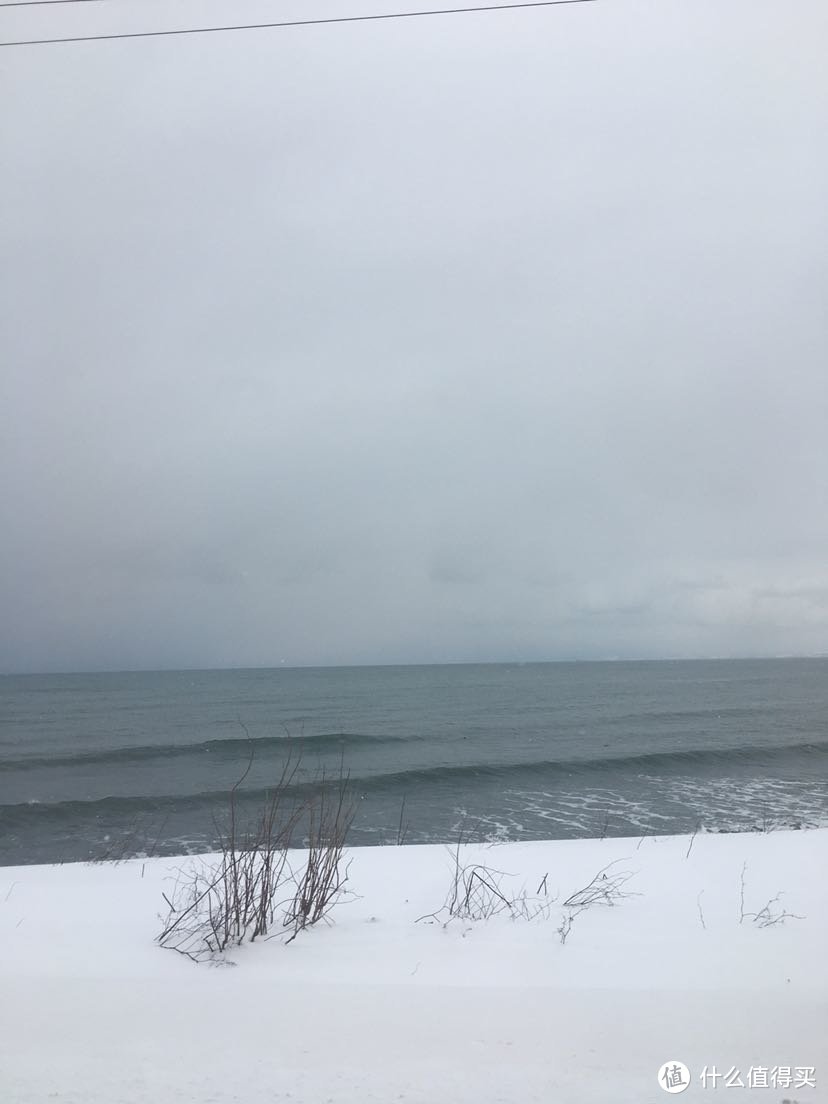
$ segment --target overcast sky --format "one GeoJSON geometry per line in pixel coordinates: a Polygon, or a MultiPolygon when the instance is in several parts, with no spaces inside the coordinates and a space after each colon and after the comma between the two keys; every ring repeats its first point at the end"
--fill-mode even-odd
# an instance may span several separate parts
{"type": "MultiPolygon", "coordinates": [[[[828,152],[827,8],[823,0],[602,1],[549,9],[205,36],[0,50],[0,419],[0,671],[812,653],[828,651],[828,152]]],[[[111,3],[0,11],[0,39],[402,9],[400,1],[111,3]]]]}

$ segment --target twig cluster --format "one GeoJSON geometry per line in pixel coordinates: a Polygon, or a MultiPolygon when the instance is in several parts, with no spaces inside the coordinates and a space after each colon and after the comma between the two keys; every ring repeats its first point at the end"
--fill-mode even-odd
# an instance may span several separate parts
{"type": "Polygon", "coordinates": [[[323,775],[317,798],[308,805],[308,857],[303,872],[296,880],[295,894],[284,916],[284,926],[292,929],[291,941],[301,931],[325,918],[343,890],[348,878],[349,863],[343,866],[344,851],[348,833],[355,814],[355,806],[350,794],[348,774],[341,770],[335,785],[330,787],[323,775]]]}
{"type": "Polygon", "coordinates": [[[748,863],[744,862],[742,867],[740,877],[740,925],[747,919],[751,920],[757,927],[764,928],[783,923],[787,919],[806,919],[801,915],[792,913],[778,905],[783,893],[778,893],[756,912],[748,912],[745,908],[746,871],[748,863]]]}
{"type": "Polygon", "coordinates": [[[554,899],[549,897],[546,874],[541,881],[536,894],[530,895],[523,886],[515,893],[508,887],[507,881],[514,876],[479,862],[466,863],[462,862],[462,849],[466,840],[462,831],[452,853],[452,871],[450,885],[444,904],[434,912],[420,917],[419,921],[441,922],[445,925],[454,920],[469,921],[484,921],[499,915],[507,915],[512,919],[529,920],[547,916],[554,899]]]}
{"type": "Polygon", "coordinates": [[[626,870],[611,870],[620,860],[616,860],[600,870],[588,884],[568,897],[563,903],[564,910],[561,923],[557,930],[562,944],[565,944],[568,937],[571,932],[574,920],[579,914],[596,905],[606,905],[612,907],[633,894],[623,888],[633,876],[633,872],[626,870]]]}
{"type": "Polygon", "coordinates": [[[604,904],[613,906],[623,899],[633,895],[629,892],[624,890],[623,886],[633,877],[633,872],[625,870],[612,871],[611,868],[620,860],[616,860],[599,870],[589,884],[571,895],[564,903],[564,907],[577,908],[585,908],[595,904],[604,904]]]}
{"type": "Polygon", "coordinates": [[[237,807],[238,791],[253,766],[253,743],[249,763],[230,793],[226,827],[217,826],[219,841],[218,859],[198,859],[179,869],[171,894],[163,894],[168,910],[157,939],[161,946],[178,952],[194,960],[217,959],[229,948],[270,934],[281,910],[281,925],[297,933],[325,918],[347,882],[347,868],[342,868],[345,843],[355,808],[350,793],[348,776],[342,770],[333,791],[323,774],[316,792],[303,802],[292,799],[292,785],[300,764],[289,755],[275,786],[268,792],[261,812],[253,825],[240,829],[237,807]],[[307,860],[297,875],[292,869],[288,857],[300,824],[308,823],[307,860]]]}
{"type": "Polygon", "coordinates": [[[767,902],[764,907],[755,913],[746,913],[745,916],[751,919],[759,927],[767,927],[782,923],[787,919],[805,919],[802,915],[792,913],[781,907],[775,907],[783,894],[779,893],[767,902]]]}

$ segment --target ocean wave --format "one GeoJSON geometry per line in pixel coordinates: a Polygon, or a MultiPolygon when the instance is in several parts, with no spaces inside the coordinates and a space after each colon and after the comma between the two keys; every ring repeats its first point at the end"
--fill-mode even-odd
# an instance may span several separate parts
{"type": "Polygon", "coordinates": [[[291,752],[298,756],[305,750],[335,750],[390,742],[388,737],[367,734],[338,732],[330,733],[275,735],[246,738],[240,737],[221,738],[192,743],[140,745],[82,751],[67,755],[42,754],[19,756],[4,756],[0,762],[4,768],[31,770],[53,767],[71,768],[77,766],[137,763],[145,763],[154,759],[164,760],[209,755],[215,759],[231,761],[246,761],[252,750],[254,757],[258,750],[276,749],[291,752]]]}
{"type": "MultiPolygon", "coordinates": [[[[439,765],[348,776],[348,786],[355,796],[412,794],[419,790],[437,796],[442,790],[456,795],[489,783],[507,788],[515,786],[521,779],[535,784],[575,779],[585,786],[606,784],[607,779],[662,777],[677,779],[698,776],[703,767],[714,768],[720,776],[730,768],[741,775],[745,770],[785,766],[792,756],[828,757],[828,742],[809,742],[779,746],[730,749],[686,750],[594,759],[573,759],[439,765]]],[[[115,817],[122,819],[138,815],[216,809],[227,802],[230,786],[193,793],[115,796],[40,803],[23,802],[0,805],[0,824],[21,825],[36,818],[55,818],[68,821],[115,817]]],[[[285,799],[300,801],[323,786],[336,786],[337,780],[303,776],[284,788],[285,799]]],[[[252,786],[237,790],[237,802],[245,807],[266,801],[274,787],[252,786]]]]}
{"type": "MultiPolygon", "coordinates": [[[[385,735],[342,732],[220,738],[185,744],[143,745],[90,750],[60,755],[42,754],[0,758],[0,766],[5,770],[34,771],[45,768],[73,769],[94,766],[149,765],[155,760],[164,762],[178,759],[209,760],[216,763],[245,763],[252,753],[254,761],[259,753],[279,752],[300,761],[306,753],[346,752],[361,748],[404,747],[425,742],[425,736],[390,737],[385,735]]],[[[744,744],[734,747],[702,747],[629,754],[621,752],[598,757],[574,756],[559,758],[506,760],[496,764],[490,762],[475,764],[463,763],[420,768],[403,773],[430,778],[451,771],[472,775],[506,772],[513,768],[532,766],[538,769],[572,771],[659,767],[685,763],[698,766],[708,762],[720,764],[768,757],[777,758],[800,753],[828,753],[828,740],[811,740],[793,743],[744,744]]],[[[457,746],[451,741],[446,741],[446,748],[457,746]]],[[[431,741],[440,747],[439,739],[431,741]]]]}

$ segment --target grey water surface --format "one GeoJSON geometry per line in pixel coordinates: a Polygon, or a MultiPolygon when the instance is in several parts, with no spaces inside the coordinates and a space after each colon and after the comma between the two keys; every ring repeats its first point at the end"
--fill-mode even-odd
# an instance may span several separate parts
{"type": "Polygon", "coordinates": [[[479,838],[507,840],[625,835],[811,826],[828,822],[828,659],[682,661],[276,669],[11,676],[0,678],[0,865],[203,851],[214,845],[232,785],[250,768],[239,789],[239,816],[252,818],[288,760],[298,767],[292,782],[298,797],[314,787],[322,771],[330,778],[346,770],[357,805],[352,840],[356,844],[450,841],[462,827],[479,838]]]}

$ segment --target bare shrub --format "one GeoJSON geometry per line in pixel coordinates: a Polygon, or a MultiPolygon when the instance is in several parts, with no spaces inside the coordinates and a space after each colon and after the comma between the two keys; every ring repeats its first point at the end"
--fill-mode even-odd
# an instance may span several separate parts
{"type": "Polygon", "coordinates": [[[170,895],[163,895],[169,910],[158,938],[159,944],[196,960],[216,957],[232,946],[266,935],[274,923],[277,892],[289,876],[288,853],[293,834],[302,814],[302,806],[290,801],[290,788],[299,766],[290,752],[275,786],[268,792],[258,818],[244,830],[239,829],[237,810],[238,790],[250,772],[253,760],[253,742],[246,770],[231,789],[226,827],[219,827],[219,856],[217,860],[195,860],[186,868],[180,868],[170,895]]]}
{"type": "Polygon", "coordinates": [[[616,871],[610,870],[618,862],[624,860],[616,860],[599,870],[589,884],[571,895],[564,903],[564,907],[580,907],[584,908],[597,904],[615,905],[621,900],[633,895],[629,892],[624,890],[623,886],[634,876],[633,872],[624,870],[616,871]]]}
{"type": "Polygon", "coordinates": [[[549,908],[554,899],[550,899],[547,887],[547,874],[541,881],[536,894],[531,897],[523,886],[515,893],[506,883],[515,876],[478,862],[464,863],[461,857],[463,848],[467,843],[467,833],[462,827],[455,848],[450,852],[452,859],[452,872],[450,885],[444,904],[435,912],[419,917],[417,922],[424,920],[446,924],[453,920],[470,921],[485,921],[499,915],[507,915],[513,919],[532,919],[548,916],[549,908]]]}
{"type": "Polygon", "coordinates": [[[338,778],[331,783],[322,772],[316,794],[308,801],[305,811],[307,819],[307,859],[303,870],[295,881],[295,893],[288,907],[283,920],[284,927],[293,929],[288,943],[301,931],[327,918],[331,908],[341,896],[347,882],[349,866],[344,860],[347,837],[357,808],[351,790],[349,776],[341,763],[338,778]]]}
{"type": "Polygon", "coordinates": [[[588,884],[568,897],[563,903],[564,910],[561,923],[557,930],[563,945],[571,932],[574,920],[579,914],[594,906],[606,905],[612,907],[633,894],[623,888],[634,875],[632,871],[624,870],[611,870],[620,860],[615,860],[600,870],[588,884]]]}
{"type": "Polygon", "coordinates": [[[806,919],[801,915],[792,913],[777,905],[783,895],[779,893],[771,899],[757,913],[746,913],[745,917],[751,919],[756,926],[763,928],[783,923],[787,919],[806,919]]]}
{"type": "Polygon", "coordinates": [[[779,905],[782,896],[781,892],[769,899],[763,907],[756,912],[748,912],[745,908],[746,872],[748,863],[744,862],[742,867],[740,878],[740,925],[748,918],[758,927],[764,928],[784,923],[788,919],[805,919],[802,915],[791,913],[779,905]]]}

